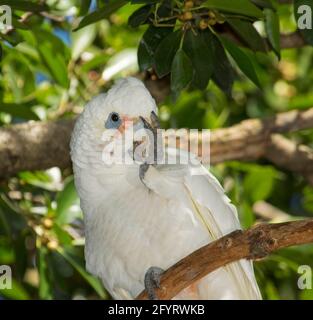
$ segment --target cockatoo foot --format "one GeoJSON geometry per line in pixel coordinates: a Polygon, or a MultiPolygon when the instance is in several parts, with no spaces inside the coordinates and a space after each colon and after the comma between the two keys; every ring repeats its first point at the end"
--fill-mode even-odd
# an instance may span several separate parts
{"type": "Polygon", "coordinates": [[[145,129],[149,130],[151,132],[153,140],[152,146],[152,150],[150,150],[151,154],[150,155],[154,157],[151,159],[153,164],[157,164],[162,158],[163,160],[163,153],[162,136],[162,132],[158,129],[160,129],[160,124],[159,119],[155,112],[153,110],[150,115],[150,119],[151,125],[145,118],[141,117],[140,117],[145,129]]]}
{"type": "Polygon", "coordinates": [[[144,181],[145,175],[148,170],[150,165],[147,163],[143,163],[145,164],[141,164],[139,167],[139,177],[142,183],[145,184],[144,181]]]}
{"type": "Polygon", "coordinates": [[[160,129],[160,122],[158,117],[154,111],[152,111],[150,115],[150,117],[151,125],[144,117],[140,117],[140,118],[144,125],[144,128],[151,130],[153,133],[158,129],[160,129]]]}
{"type": "Polygon", "coordinates": [[[158,297],[155,292],[155,289],[160,287],[160,281],[161,275],[164,271],[164,270],[158,267],[150,267],[147,271],[144,279],[145,289],[147,293],[150,300],[158,300],[158,297]]]}
{"type": "Polygon", "coordinates": [[[159,119],[157,115],[153,110],[150,115],[151,123],[153,128],[155,129],[159,129],[161,128],[159,119]]]}
{"type": "Polygon", "coordinates": [[[153,110],[150,115],[150,117],[151,125],[145,118],[141,117],[140,118],[143,123],[145,129],[150,130],[153,135],[154,140],[153,141],[153,159],[152,163],[144,163],[140,165],[139,170],[139,176],[141,181],[145,186],[144,179],[145,175],[148,170],[150,165],[151,165],[155,166],[158,162],[158,160],[163,158],[163,153],[162,146],[158,144],[160,144],[160,138],[158,135],[158,129],[160,129],[160,124],[159,119],[155,112],[153,110]]]}

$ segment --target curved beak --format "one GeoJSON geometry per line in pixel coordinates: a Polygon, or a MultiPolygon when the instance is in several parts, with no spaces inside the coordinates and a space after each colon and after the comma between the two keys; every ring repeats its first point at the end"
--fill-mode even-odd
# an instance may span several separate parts
{"type": "Polygon", "coordinates": [[[155,112],[153,110],[150,115],[150,119],[145,118],[141,116],[137,117],[133,117],[123,116],[122,118],[122,122],[119,128],[118,127],[119,132],[123,134],[129,128],[133,127],[135,131],[142,128],[146,129],[150,131],[155,135],[158,129],[160,129],[160,124],[159,119],[155,112]]]}
{"type": "Polygon", "coordinates": [[[143,122],[144,128],[151,130],[153,132],[154,132],[158,129],[160,129],[160,122],[158,117],[154,111],[152,111],[150,115],[150,122],[149,122],[143,117],[139,117],[142,122],[143,122]]]}

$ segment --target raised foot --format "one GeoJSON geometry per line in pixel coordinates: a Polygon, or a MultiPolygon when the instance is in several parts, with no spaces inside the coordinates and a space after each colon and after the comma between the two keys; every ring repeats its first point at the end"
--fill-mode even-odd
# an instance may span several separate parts
{"type": "Polygon", "coordinates": [[[139,167],[139,176],[142,183],[145,184],[143,180],[144,180],[146,172],[147,172],[149,168],[149,164],[145,163],[143,165],[142,163],[139,167]]]}
{"type": "Polygon", "coordinates": [[[155,289],[160,287],[160,281],[161,275],[164,271],[164,270],[158,267],[150,267],[147,271],[144,279],[145,289],[147,293],[150,300],[158,300],[158,297],[155,292],[155,289]]]}

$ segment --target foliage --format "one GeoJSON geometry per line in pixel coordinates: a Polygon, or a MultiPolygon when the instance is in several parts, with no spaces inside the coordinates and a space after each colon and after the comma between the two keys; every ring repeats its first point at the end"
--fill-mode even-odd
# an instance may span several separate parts
{"type": "MultiPolygon", "coordinates": [[[[305,109],[313,105],[313,49],[309,46],[298,49],[280,50],[279,33],[296,31],[295,12],[292,4],[281,5],[275,0],[215,0],[197,1],[119,0],[61,0],[42,1],[9,1],[14,13],[12,30],[1,33],[0,122],[3,126],[34,120],[49,120],[72,117],[79,113],[84,103],[99,92],[109,87],[115,78],[143,71],[151,78],[162,77],[171,79],[171,95],[160,106],[160,116],[164,127],[217,128],[228,126],[251,117],[262,117],[290,109],[305,109]]],[[[100,282],[85,271],[83,252],[84,243],[81,211],[70,170],[51,169],[43,172],[22,172],[0,185],[0,264],[12,265],[14,275],[13,290],[2,290],[0,296],[11,299],[92,298],[109,298],[100,282]]],[[[313,188],[307,185],[303,178],[282,170],[263,160],[252,163],[231,162],[217,165],[213,170],[238,208],[242,224],[246,228],[263,219],[255,214],[255,202],[265,201],[290,214],[290,220],[313,215],[313,188]]],[[[301,291],[297,289],[297,267],[302,264],[313,265],[312,245],[283,250],[256,264],[256,272],[264,298],[313,299],[313,290],[301,291]]],[[[308,130],[290,137],[313,147],[313,130],[308,130]]],[[[308,42],[312,44],[312,31],[302,31],[308,42]]],[[[295,6],[311,1],[297,0],[295,6]]]]}

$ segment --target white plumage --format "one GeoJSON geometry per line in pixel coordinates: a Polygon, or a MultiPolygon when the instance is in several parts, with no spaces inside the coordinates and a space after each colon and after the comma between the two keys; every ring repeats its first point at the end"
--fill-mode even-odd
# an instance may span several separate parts
{"type": "MultiPolygon", "coordinates": [[[[151,265],[166,269],[200,247],[240,227],[235,207],[230,202],[216,178],[199,164],[198,169],[203,170],[203,175],[193,175],[191,165],[162,165],[155,167],[150,166],[145,176],[144,185],[139,178],[139,166],[135,164],[129,165],[115,165],[108,167],[103,164],[102,155],[104,143],[101,139],[104,129],[104,124],[111,112],[132,118],[144,117],[149,119],[150,113],[157,109],[154,101],[145,87],[138,79],[129,78],[119,81],[108,93],[94,98],[86,107],[76,123],[71,142],[71,154],[74,168],[75,182],[81,201],[81,206],[84,213],[86,236],[85,252],[87,269],[101,278],[107,290],[117,299],[132,299],[144,289],[144,275],[151,265]]],[[[261,299],[260,293],[254,275],[252,264],[244,259],[219,269],[199,281],[196,285],[184,290],[175,298],[188,299],[261,299]]],[[[173,150],[168,150],[168,154],[172,156],[173,150]]]]}

